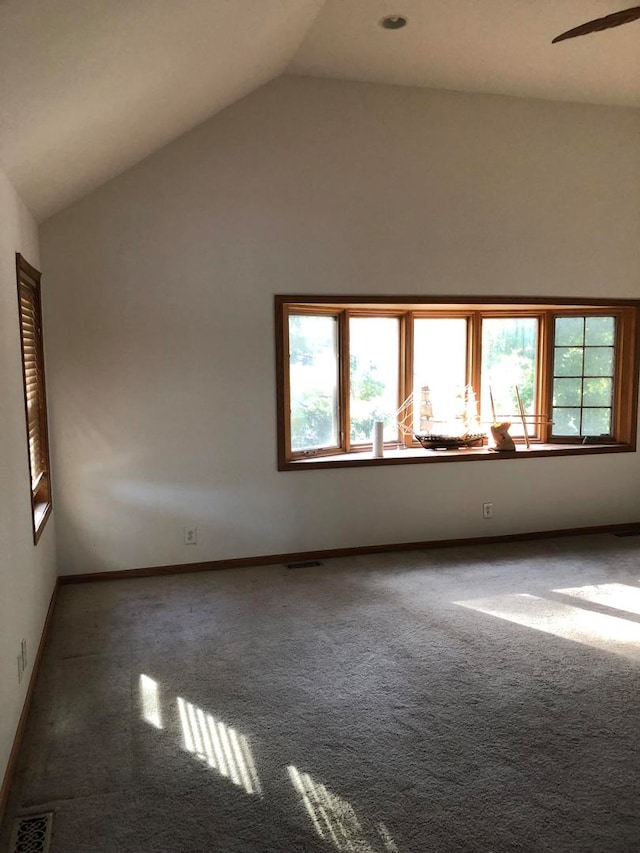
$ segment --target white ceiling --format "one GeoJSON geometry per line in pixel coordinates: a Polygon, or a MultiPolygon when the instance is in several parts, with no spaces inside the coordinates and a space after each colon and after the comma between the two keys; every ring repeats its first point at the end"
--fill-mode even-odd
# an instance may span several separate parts
{"type": "Polygon", "coordinates": [[[552,45],[551,38],[579,24],[630,6],[629,0],[327,0],[289,69],[294,73],[406,85],[572,101],[640,106],[640,21],[552,45]],[[388,31],[379,27],[380,18],[391,13],[404,15],[409,22],[403,30],[388,31]]]}
{"type": "Polygon", "coordinates": [[[0,0],[0,162],[27,204],[40,220],[49,216],[239,98],[283,72],[459,90],[640,107],[640,22],[551,46],[552,37],[572,26],[626,7],[630,0],[375,0],[0,0]],[[404,14],[409,22],[405,30],[385,31],[377,24],[385,14],[404,14]]]}
{"type": "Polygon", "coordinates": [[[47,217],[283,71],[321,6],[323,0],[0,0],[0,161],[21,196],[39,220],[47,217]]]}

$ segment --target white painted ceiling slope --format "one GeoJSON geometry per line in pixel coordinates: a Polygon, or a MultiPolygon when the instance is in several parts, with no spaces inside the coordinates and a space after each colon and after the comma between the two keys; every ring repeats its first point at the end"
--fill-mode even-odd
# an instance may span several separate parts
{"type": "Polygon", "coordinates": [[[323,0],[0,0],[0,161],[12,182],[37,219],[44,219],[280,73],[291,60],[323,0]]]}
{"type": "Polygon", "coordinates": [[[289,69],[297,73],[386,83],[559,100],[622,105],[640,107],[640,21],[552,45],[551,38],[579,24],[634,5],[628,0],[327,0],[289,69]],[[378,24],[381,17],[392,12],[403,14],[409,21],[403,30],[385,31],[378,24]]]}
{"type": "Polygon", "coordinates": [[[285,70],[291,73],[467,91],[640,107],[640,22],[551,46],[552,37],[573,26],[631,5],[627,0],[311,0],[0,0],[0,162],[26,203],[41,221],[285,70]],[[405,14],[409,23],[405,29],[385,32],[377,23],[386,14],[405,14]]]}

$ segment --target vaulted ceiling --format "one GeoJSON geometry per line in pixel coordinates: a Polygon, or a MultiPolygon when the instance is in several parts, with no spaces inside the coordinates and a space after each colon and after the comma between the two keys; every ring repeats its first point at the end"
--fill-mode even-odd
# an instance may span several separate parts
{"type": "Polygon", "coordinates": [[[122,171],[239,98],[283,72],[322,5],[320,0],[0,0],[0,160],[22,198],[40,220],[122,171]]]}
{"type": "Polygon", "coordinates": [[[0,162],[36,217],[44,219],[282,72],[467,91],[640,107],[640,22],[553,45],[552,37],[573,26],[625,7],[622,0],[437,0],[82,0],[0,0],[0,162]],[[402,30],[386,31],[378,23],[388,14],[403,14],[409,22],[402,30]]]}

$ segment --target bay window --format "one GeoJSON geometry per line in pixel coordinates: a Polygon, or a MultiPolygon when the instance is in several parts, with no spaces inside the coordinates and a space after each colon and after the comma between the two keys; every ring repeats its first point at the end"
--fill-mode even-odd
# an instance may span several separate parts
{"type": "Polygon", "coordinates": [[[495,299],[453,299],[409,297],[403,299],[276,296],[278,423],[278,454],[280,470],[305,467],[519,457],[559,453],[614,452],[635,450],[638,364],[637,327],[638,302],[624,299],[601,304],[594,300],[549,302],[533,299],[509,303],[495,299]],[[507,421],[517,446],[510,454],[492,453],[489,439],[463,450],[424,451],[415,435],[491,435],[490,424],[507,421]],[[380,420],[383,424],[384,459],[372,458],[372,429],[380,420]]]}

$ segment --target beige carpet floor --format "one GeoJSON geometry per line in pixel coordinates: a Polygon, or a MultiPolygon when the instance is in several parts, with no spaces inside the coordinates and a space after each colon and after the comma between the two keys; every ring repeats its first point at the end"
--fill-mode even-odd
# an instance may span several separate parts
{"type": "Polygon", "coordinates": [[[640,849],[640,539],[599,536],[333,560],[313,569],[258,568],[62,587],[0,840],[5,851],[12,818],[22,813],[54,810],[53,853],[206,853],[298,853],[481,853],[512,851],[563,853],[633,853],[640,849]]]}

